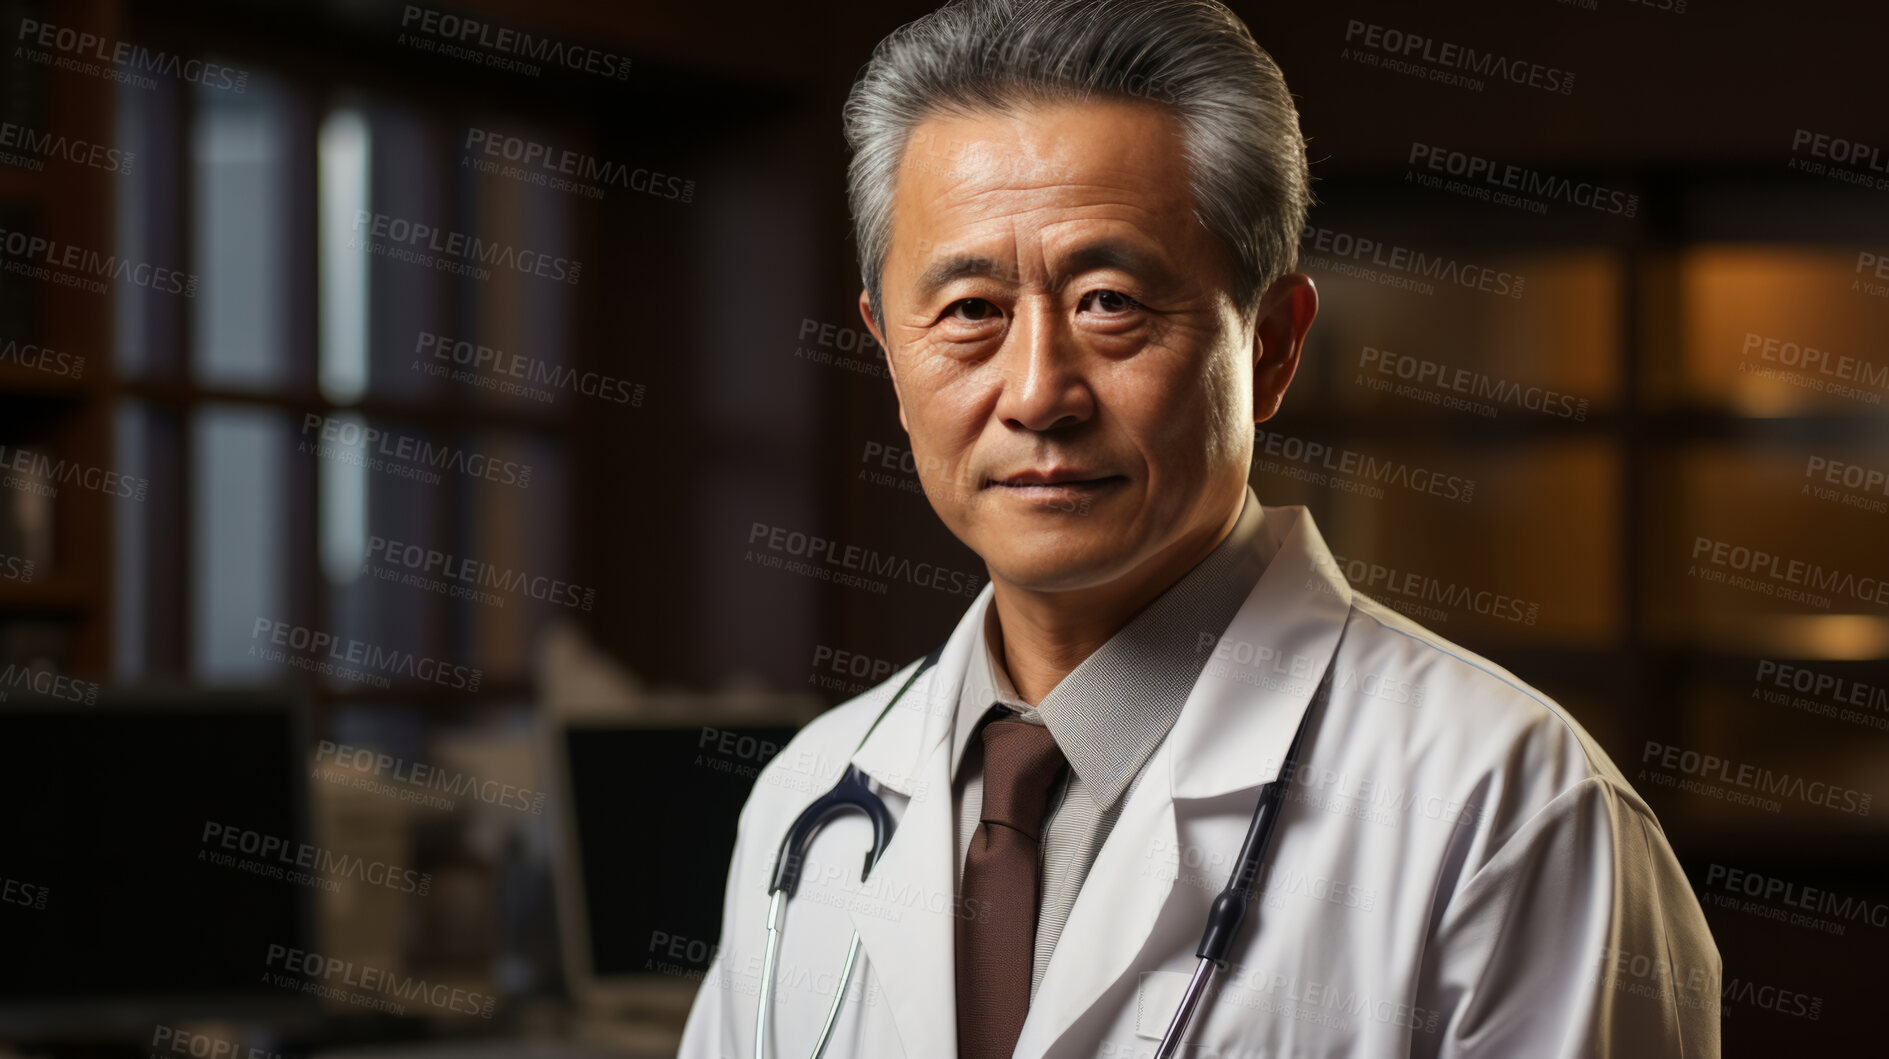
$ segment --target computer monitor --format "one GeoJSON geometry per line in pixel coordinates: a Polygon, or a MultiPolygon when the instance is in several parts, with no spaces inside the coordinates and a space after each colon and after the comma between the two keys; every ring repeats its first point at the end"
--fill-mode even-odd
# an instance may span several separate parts
{"type": "Polygon", "coordinates": [[[558,850],[554,854],[564,968],[572,992],[588,1007],[673,1015],[686,1011],[719,942],[725,877],[733,849],[739,815],[760,769],[820,707],[817,697],[792,695],[767,711],[744,710],[736,720],[706,697],[697,709],[665,712],[690,716],[690,723],[608,718],[566,718],[553,723],[547,747],[562,788],[558,850]]]}
{"type": "Polygon", "coordinates": [[[245,870],[206,835],[229,827],[294,844],[306,837],[304,713],[291,693],[281,691],[101,690],[93,700],[9,688],[0,703],[0,744],[7,752],[0,785],[0,978],[0,1040],[148,1035],[155,1024],[187,1018],[228,1017],[264,1020],[308,1013],[313,999],[263,981],[269,945],[309,948],[312,891],[261,870],[245,870]]]}

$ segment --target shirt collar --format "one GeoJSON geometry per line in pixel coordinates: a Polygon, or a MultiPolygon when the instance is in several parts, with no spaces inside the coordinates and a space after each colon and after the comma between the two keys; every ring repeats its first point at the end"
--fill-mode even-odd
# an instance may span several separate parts
{"type": "Polygon", "coordinates": [[[1173,725],[1211,653],[1199,650],[1200,637],[1217,640],[1254,587],[1279,545],[1265,530],[1264,510],[1249,484],[1235,526],[1208,555],[1151,602],[1055,686],[1034,710],[1019,697],[1004,667],[996,662],[992,646],[999,632],[993,596],[986,602],[978,642],[970,650],[954,720],[950,764],[954,779],[980,719],[998,702],[1048,726],[1072,769],[1103,807],[1114,803],[1173,725]]]}

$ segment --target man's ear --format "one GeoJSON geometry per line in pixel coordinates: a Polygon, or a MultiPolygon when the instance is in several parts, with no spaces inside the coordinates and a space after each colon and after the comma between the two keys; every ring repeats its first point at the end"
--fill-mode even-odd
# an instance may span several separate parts
{"type": "Polygon", "coordinates": [[[874,319],[869,293],[862,288],[858,302],[858,307],[864,324],[884,353],[899,409],[899,416],[902,428],[910,435],[910,428],[906,418],[905,408],[890,347],[874,319]]]}
{"type": "Polygon", "coordinates": [[[1254,334],[1253,402],[1255,423],[1263,422],[1276,415],[1299,364],[1305,337],[1317,313],[1318,299],[1315,285],[1309,276],[1295,272],[1281,277],[1272,284],[1262,298],[1254,334]]]}

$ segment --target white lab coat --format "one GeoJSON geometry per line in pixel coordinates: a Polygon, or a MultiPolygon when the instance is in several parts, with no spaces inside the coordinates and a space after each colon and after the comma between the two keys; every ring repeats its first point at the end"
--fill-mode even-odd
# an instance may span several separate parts
{"type": "MultiPolygon", "coordinates": [[[[1383,1056],[1513,1059],[1719,1055],[1719,956],[1697,902],[1654,816],[1593,739],[1557,705],[1504,670],[1351,590],[1303,507],[1270,507],[1265,518],[1280,549],[1222,637],[1200,647],[1214,655],[1128,801],[1079,893],[1021,1032],[1016,1057],[1151,1057],[1190,973],[1206,912],[1239,849],[1261,786],[1279,775],[1283,754],[1328,667],[1332,683],[1322,715],[1314,717],[1276,829],[1263,887],[1181,1053],[1188,1057],[1383,1056]]],[[[869,831],[858,815],[837,820],[818,836],[785,923],[770,1049],[783,1059],[809,1055],[854,928],[864,951],[827,1055],[940,1059],[955,1055],[954,932],[957,905],[948,739],[961,679],[992,597],[988,584],[952,633],[938,665],[926,670],[856,754],[859,740],[918,663],[811,723],[767,766],[743,812],[727,882],[722,942],[689,1016],[679,1054],[686,1059],[751,1056],[770,873],[783,832],[803,807],[828,789],[849,760],[870,776],[899,823],[869,883],[858,880],[869,831]]]]}

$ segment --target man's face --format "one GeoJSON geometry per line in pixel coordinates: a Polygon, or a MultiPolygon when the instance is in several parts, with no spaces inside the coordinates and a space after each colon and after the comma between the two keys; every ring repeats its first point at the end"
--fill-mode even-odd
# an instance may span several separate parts
{"type": "Polygon", "coordinates": [[[1194,218],[1178,120],[1163,106],[1131,102],[1088,102],[931,118],[916,128],[897,175],[889,248],[882,272],[883,332],[901,412],[927,496],[948,528],[986,561],[994,578],[1040,592],[1100,586],[1217,534],[1237,507],[1252,455],[1254,334],[1234,309],[1228,251],[1194,218]]]}

